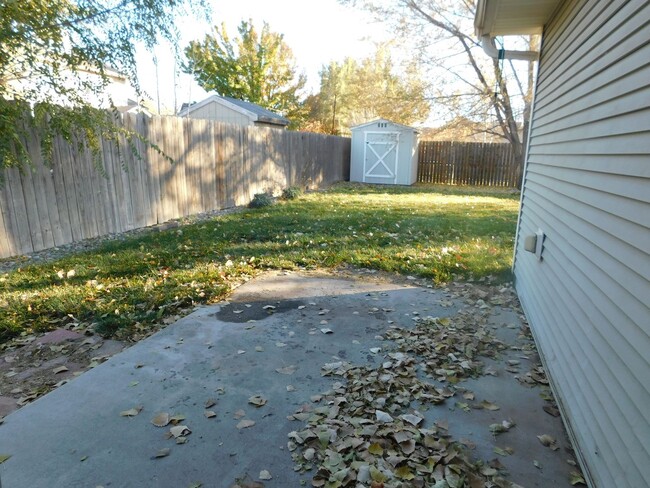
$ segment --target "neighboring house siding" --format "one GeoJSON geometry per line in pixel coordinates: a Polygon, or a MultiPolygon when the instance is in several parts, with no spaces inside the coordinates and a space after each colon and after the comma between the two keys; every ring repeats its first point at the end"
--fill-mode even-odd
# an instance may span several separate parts
{"type": "Polygon", "coordinates": [[[252,125],[251,119],[245,115],[235,110],[231,109],[216,102],[212,102],[191,111],[189,115],[190,118],[199,119],[215,120],[226,123],[241,125],[252,125]]]}
{"type": "Polygon", "coordinates": [[[650,4],[646,1],[581,1],[567,1],[545,29],[524,185],[514,269],[517,289],[564,413],[594,483],[599,487],[650,487],[650,47],[650,4]],[[541,228],[546,234],[542,261],[523,249],[524,238],[541,228]]]}

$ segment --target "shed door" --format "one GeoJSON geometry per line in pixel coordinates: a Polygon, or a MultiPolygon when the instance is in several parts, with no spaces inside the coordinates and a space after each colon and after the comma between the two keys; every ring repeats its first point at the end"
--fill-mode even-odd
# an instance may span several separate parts
{"type": "Polygon", "coordinates": [[[395,183],[397,178],[398,162],[398,154],[399,132],[373,132],[367,131],[365,135],[364,160],[364,172],[363,181],[372,178],[380,178],[395,183]]]}

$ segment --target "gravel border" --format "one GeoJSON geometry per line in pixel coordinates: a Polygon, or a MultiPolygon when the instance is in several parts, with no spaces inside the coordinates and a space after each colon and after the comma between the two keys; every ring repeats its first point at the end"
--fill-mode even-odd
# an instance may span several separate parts
{"type": "Polygon", "coordinates": [[[240,212],[246,209],[245,205],[206,212],[194,215],[171,220],[166,222],[132,230],[117,234],[109,234],[74,242],[24,255],[0,259],[0,274],[4,274],[26,266],[41,264],[57,260],[72,254],[93,250],[110,241],[124,241],[132,237],[154,232],[160,232],[170,229],[189,225],[209,220],[222,216],[240,212]]]}

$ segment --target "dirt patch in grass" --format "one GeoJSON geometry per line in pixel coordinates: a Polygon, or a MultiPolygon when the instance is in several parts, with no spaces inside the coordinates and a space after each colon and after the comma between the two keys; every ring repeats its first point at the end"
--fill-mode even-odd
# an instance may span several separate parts
{"type": "Polygon", "coordinates": [[[77,376],[103,362],[124,348],[125,344],[119,341],[103,339],[95,334],[87,335],[80,331],[75,331],[64,329],[57,329],[47,333],[27,335],[6,343],[0,355],[0,417],[5,416],[12,411],[30,402],[73,379],[77,376]]]}

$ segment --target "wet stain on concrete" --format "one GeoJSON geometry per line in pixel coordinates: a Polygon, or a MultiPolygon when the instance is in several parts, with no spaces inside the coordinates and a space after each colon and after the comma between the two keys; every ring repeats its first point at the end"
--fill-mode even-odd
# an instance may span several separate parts
{"type": "Polygon", "coordinates": [[[224,322],[237,323],[243,323],[263,320],[271,316],[284,313],[298,309],[298,307],[306,305],[306,302],[299,300],[283,300],[276,302],[267,302],[269,301],[241,303],[233,302],[223,306],[217,313],[210,315],[224,322]]]}

